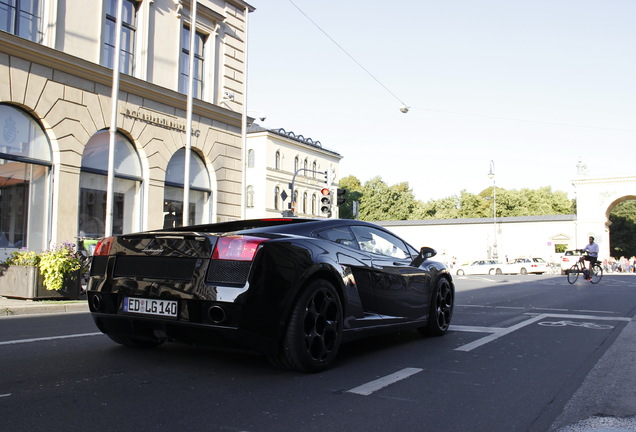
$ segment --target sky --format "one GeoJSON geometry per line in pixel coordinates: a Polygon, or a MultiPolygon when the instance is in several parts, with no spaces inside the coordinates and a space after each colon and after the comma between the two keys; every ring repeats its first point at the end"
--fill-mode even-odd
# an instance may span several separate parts
{"type": "Polygon", "coordinates": [[[353,175],[363,183],[378,175],[389,185],[408,182],[418,200],[426,201],[458,195],[462,190],[476,194],[493,185],[506,189],[550,187],[576,197],[572,181],[579,178],[577,163],[583,165],[589,178],[636,176],[636,0],[406,0],[399,2],[372,0],[249,0],[256,9],[249,17],[247,115],[267,118],[256,123],[271,130],[280,128],[320,141],[323,147],[341,154],[340,178],[353,175]],[[488,178],[491,162],[494,167],[495,179],[488,178]],[[410,108],[406,114],[399,111],[403,104],[410,108]]]}

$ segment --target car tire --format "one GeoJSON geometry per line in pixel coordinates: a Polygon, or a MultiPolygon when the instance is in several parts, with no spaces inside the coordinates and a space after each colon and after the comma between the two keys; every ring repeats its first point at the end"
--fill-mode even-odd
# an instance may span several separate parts
{"type": "Polygon", "coordinates": [[[456,274],[460,276],[463,276],[465,274],[463,270],[457,270],[456,274]]]}
{"type": "Polygon", "coordinates": [[[495,273],[497,274],[495,275],[502,275],[503,273],[502,269],[501,268],[497,268],[495,273]]]}
{"type": "Polygon", "coordinates": [[[309,284],[302,292],[294,304],[291,313],[285,332],[282,349],[278,357],[269,359],[276,366],[307,372],[319,372],[328,368],[334,360],[338,352],[342,336],[343,322],[343,310],[341,301],[338,294],[332,284],[324,280],[316,280],[309,284]]]}
{"type": "Polygon", "coordinates": [[[454,306],[454,293],[450,282],[445,278],[440,278],[437,282],[433,291],[429,312],[428,325],[419,329],[423,334],[431,336],[441,336],[445,334],[449,328],[454,306]]]}
{"type": "Polygon", "coordinates": [[[119,344],[124,346],[136,348],[153,348],[161,345],[164,341],[160,339],[152,338],[142,338],[130,336],[107,334],[110,339],[119,344]]]}
{"type": "Polygon", "coordinates": [[[528,273],[526,268],[521,268],[520,270],[520,274],[525,275],[529,274],[528,273]]]}

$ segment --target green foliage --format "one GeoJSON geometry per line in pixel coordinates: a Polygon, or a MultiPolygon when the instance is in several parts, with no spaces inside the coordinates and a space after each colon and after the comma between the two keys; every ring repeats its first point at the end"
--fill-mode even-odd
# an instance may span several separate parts
{"type": "Polygon", "coordinates": [[[57,290],[62,289],[65,277],[81,269],[81,263],[72,245],[66,242],[40,254],[40,270],[44,277],[43,283],[48,290],[57,290]]]}
{"type": "Polygon", "coordinates": [[[349,190],[348,203],[340,207],[340,218],[353,218],[350,201],[357,200],[360,204],[359,219],[370,221],[432,219],[481,218],[493,217],[494,203],[493,197],[496,193],[496,217],[544,215],[575,214],[575,200],[570,200],[565,192],[552,190],[550,186],[534,190],[525,188],[520,190],[509,190],[490,187],[476,195],[463,190],[457,195],[426,202],[416,200],[407,182],[404,182],[391,186],[384,182],[379,176],[371,179],[362,185],[356,177],[350,176],[341,180],[340,187],[349,190]]]}
{"type": "Polygon", "coordinates": [[[636,200],[622,202],[611,210],[609,217],[611,223],[610,236],[610,246],[612,253],[615,257],[623,256],[628,257],[636,255],[636,200]]]}
{"type": "Polygon", "coordinates": [[[40,261],[40,257],[36,252],[27,250],[26,249],[22,249],[14,252],[2,263],[6,266],[14,265],[19,266],[38,266],[40,261]]]}
{"type": "Polygon", "coordinates": [[[74,248],[75,245],[70,243],[64,243],[39,254],[33,251],[29,251],[25,249],[12,253],[8,259],[4,262],[4,265],[29,266],[38,266],[44,278],[43,281],[45,287],[50,290],[59,290],[63,288],[64,280],[66,277],[81,269],[82,264],[74,248]]]}
{"type": "Polygon", "coordinates": [[[390,186],[385,183],[379,175],[366,182],[362,189],[362,195],[360,203],[360,210],[359,219],[368,221],[393,220],[408,220],[416,206],[416,201],[414,196],[407,183],[405,182],[390,186]]]}
{"type": "Polygon", "coordinates": [[[342,179],[339,184],[339,188],[347,190],[347,193],[344,195],[345,203],[339,206],[339,217],[343,219],[355,219],[355,215],[353,213],[353,202],[355,201],[360,202],[362,195],[362,186],[359,180],[353,176],[349,176],[342,179]]]}

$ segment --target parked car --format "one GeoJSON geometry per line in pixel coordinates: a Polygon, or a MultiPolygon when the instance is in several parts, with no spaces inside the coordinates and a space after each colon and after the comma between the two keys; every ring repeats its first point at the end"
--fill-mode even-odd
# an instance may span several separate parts
{"type": "Polygon", "coordinates": [[[323,371],[333,363],[341,343],[381,332],[415,329],[438,337],[447,333],[453,312],[455,289],[452,277],[444,265],[431,259],[437,253],[427,246],[417,250],[384,228],[357,220],[277,218],[239,221],[166,229],[104,238],[97,246],[92,261],[87,291],[89,307],[97,327],[118,344],[135,347],[155,347],[166,341],[213,345],[251,350],[264,354],[277,366],[309,372],[323,371]]]}
{"type": "Polygon", "coordinates": [[[582,252],[578,249],[573,249],[571,250],[566,250],[563,255],[561,259],[561,275],[566,274],[566,270],[569,270],[580,258],[582,252]]]}
{"type": "Polygon", "coordinates": [[[459,266],[455,271],[456,275],[486,275],[503,274],[504,264],[497,260],[488,259],[486,260],[478,260],[470,262],[465,263],[459,266]]]}
{"type": "Polygon", "coordinates": [[[550,268],[549,263],[544,260],[544,259],[536,257],[522,257],[520,258],[516,258],[508,262],[505,268],[505,272],[509,274],[542,274],[548,272],[550,268]]]}

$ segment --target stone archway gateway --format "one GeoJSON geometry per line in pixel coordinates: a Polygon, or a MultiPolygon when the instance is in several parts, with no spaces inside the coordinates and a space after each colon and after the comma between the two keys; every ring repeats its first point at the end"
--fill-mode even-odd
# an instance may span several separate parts
{"type": "Polygon", "coordinates": [[[586,244],[590,235],[594,236],[600,250],[599,257],[610,257],[610,238],[609,234],[610,226],[609,215],[612,209],[621,202],[629,200],[636,200],[636,176],[630,177],[604,178],[592,178],[578,179],[572,182],[575,188],[577,205],[577,217],[575,235],[577,249],[586,244]]]}

